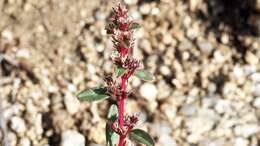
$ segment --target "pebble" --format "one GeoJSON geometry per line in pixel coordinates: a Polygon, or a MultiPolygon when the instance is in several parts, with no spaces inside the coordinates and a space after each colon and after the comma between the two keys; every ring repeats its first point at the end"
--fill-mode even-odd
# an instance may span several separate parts
{"type": "Polygon", "coordinates": [[[215,106],[215,110],[220,114],[225,113],[225,112],[230,113],[232,110],[230,102],[227,100],[218,100],[215,106]]]}
{"type": "Polygon", "coordinates": [[[8,41],[12,41],[13,39],[13,33],[9,30],[5,29],[7,30],[2,31],[1,36],[2,34],[2,37],[7,39],[8,41]]]}
{"type": "Polygon", "coordinates": [[[253,104],[255,107],[260,109],[260,97],[257,97],[257,99],[256,97],[254,101],[253,104]]]}
{"type": "Polygon", "coordinates": [[[78,112],[79,108],[80,108],[80,104],[79,100],[76,100],[78,99],[71,94],[72,93],[67,92],[65,95],[64,100],[67,111],[72,115],[78,112]]]}
{"type": "Polygon", "coordinates": [[[184,105],[181,109],[180,113],[185,116],[192,116],[196,114],[198,109],[199,108],[193,105],[184,105]]]}
{"type": "Polygon", "coordinates": [[[85,137],[76,131],[70,130],[68,130],[62,133],[62,137],[61,146],[85,146],[85,137]]]}
{"type": "Polygon", "coordinates": [[[241,137],[237,137],[234,142],[234,146],[248,146],[249,142],[247,139],[241,137]]]}
{"type": "Polygon", "coordinates": [[[258,57],[254,54],[251,52],[247,52],[246,55],[245,59],[249,64],[253,64],[254,65],[258,64],[259,60],[259,57],[258,57]]]}
{"type": "Polygon", "coordinates": [[[253,96],[258,96],[256,97],[260,96],[260,83],[256,84],[255,84],[251,86],[251,91],[253,96]]]}
{"type": "Polygon", "coordinates": [[[166,103],[164,103],[161,107],[162,112],[166,115],[167,118],[172,119],[176,117],[177,109],[177,107],[173,105],[166,103]]]}
{"type": "Polygon", "coordinates": [[[193,40],[199,35],[199,31],[197,27],[195,28],[188,28],[187,33],[187,37],[191,39],[192,40],[193,40]]]}
{"type": "Polygon", "coordinates": [[[145,84],[141,85],[139,92],[141,96],[142,97],[147,100],[149,101],[153,101],[155,100],[157,96],[157,91],[158,93],[156,86],[154,84],[150,83],[143,83],[145,84]]]}
{"type": "Polygon", "coordinates": [[[11,118],[11,127],[13,130],[19,134],[21,134],[25,132],[26,131],[26,127],[25,122],[21,117],[15,116],[11,118]]]}
{"type": "Polygon", "coordinates": [[[18,146],[30,146],[31,144],[30,140],[28,138],[24,137],[25,138],[20,139],[18,146]]]}
{"type": "Polygon", "coordinates": [[[205,54],[210,54],[213,49],[213,47],[211,43],[206,41],[204,42],[199,42],[198,45],[201,51],[205,54]]]}
{"type": "Polygon", "coordinates": [[[152,124],[152,129],[155,131],[153,132],[159,136],[163,133],[163,134],[170,135],[172,131],[171,126],[167,121],[162,121],[152,124]]]}
{"type": "Polygon", "coordinates": [[[177,146],[176,140],[170,136],[163,133],[159,138],[158,142],[160,146],[177,146]]]}
{"type": "Polygon", "coordinates": [[[259,124],[246,124],[242,125],[239,125],[235,127],[234,131],[237,136],[241,136],[245,138],[247,138],[254,134],[258,133],[259,131],[260,133],[260,128],[259,124]]]}
{"type": "Polygon", "coordinates": [[[169,67],[165,65],[161,65],[163,66],[160,66],[160,71],[162,75],[167,76],[171,75],[171,71],[169,67]]]}
{"type": "Polygon", "coordinates": [[[256,83],[257,82],[259,82],[260,84],[260,72],[255,72],[257,73],[253,73],[250,77],[252,81],[256,83]]]}
{"type": "Polygon", "coordinates": [[[150,13],[151,9],[151,6],[148,4],[142,4],[144,5],[140,6],[139,10],[142,14],[146,14],[145,15],[150,13]]]}
{"type": "Polygon", "coordinates": [[[124,0],[125,3],[129,5],[132,5],[137,3],[139,1],[137,0],[124,0]]]}

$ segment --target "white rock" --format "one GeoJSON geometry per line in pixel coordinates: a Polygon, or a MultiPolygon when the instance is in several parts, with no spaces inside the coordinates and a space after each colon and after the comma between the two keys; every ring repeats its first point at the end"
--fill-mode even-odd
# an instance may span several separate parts
{"type": "Polygon", "coordinates": [[[249,64],[254,64],[254,65],[258,64],[259,60],[259,59],[256,55],[251,52],[247,52],[245,59],[249,64]]]}
{"type": "Polygon", "coordinates": [[[149,14],[151,10],[151,6],[149,4],[145,4],[143,5],[139,8],[141,13],[144,14],[149,14]]]}
{"type": "Polygon", "coordinates": [[[229,101],[227,100],[218,100],[215,106],[215,110],[220,114],[227,112],[229,112],[233,109],[231,109],[231,105],[229,101]]]}
{"type": "Polygon", "coordinates": [[[249,142],[248,140],[240,137],[236,138],[234,142],[234,146],[248,146],[249,142]]]}
{"type": "Polygon", "coordinates": [[[21,117],[15,116],[16,117],[12,117],[11,120],[11,128],[16,132],[19,134],[21,134],[26,131],[26,127],[25,122],[21,117]]]}
{"type": "Polygon", "coordinates": [[[96,72],[96,70],[93,64],[87,64],[87,72],[91,74],[92,75],[94,75],[96,72]]]}
{"type": "Polygon", "coordinates": [[[236,135],[238,136],[242,136],[246,138],[247,138],[252,135],[257,133],[260,132],[260,126],[256,124],[246,124],[242,125],[236,126],[234,130],[236,135]]]}
{"type": "Polygon", "coordinates": [[[3,30],[1,34],[2,36],[2,37],[7,39],[8,41],[12,41],[13,39],[13,33],[9,30],[4,30],[4,32],[3,30]]]}
{"type": "Polygon", "coordinates": [[[25,58],[29,59],[31,55],[29,51],[27,50],[29,49],[21,48],[23,49],[19,49],[16,54],[18,56],[16,57],[25,58]]]}
{"type": "Polygon", "coordinates": [[[255,84],[251,86],[251,91],[254,96],[260,96],[260,83],[256,84],[255,84]]]}
{"type": "Polygon", "coordinates": [[[208,54],[212,51],[213,47],[211,43],[209,42],[199,42],[198,45],[200,49],[203,53],[208,54]]]}
{"type": "Polygon", "coordinates": [[[61,146],[85,146],[85,137],[76,131],[70,130],[68,130],[62,133],[62,139],[61,146]]]}
{"type": "Polygon", "coordinates": [[[137,2],[137,0],[124,0],[125,3],[129,5],[134,4],[138,3],[137,2]]]}
{"type": "Polygon", "coordinates": [[[253,104],[256,108],[260,108],[260,97],[258,97],[254,100],[253,104]]]}
{"type": "Polygon", "coordinates": [[[163,75],[167,76],[171,75],[171,71],[168,66],[164,65],[163,64],[160,68],[160,73],[163,75]]]}
{"type": "Polygon", "coordinates": [[[168,122],[164,121],[162,121],[152,124],[153,129],[155,134],[157,134],[159,137],[162,133],[167,135],[171,134],[172,131],[171,126],[168,122]]]}
{"type": "Polygon", "coordinates": [[[181,109],[181,111],[180,111],[182,115],[187,116],[194,116],[192,115],[196,114],[198,108],[196,106],[190,105],[184,105],[181,109]]]}
{"type": "Polygon", "coordinates": [[[160,146],[177,146],[177,144],[175,140],[175,138],[174,140],[171,136],[163,134],[159,137],[159,141],[158,141],[160,146]]]}
{"type": "Polygon", "coordinates": [[[255,72],[257,73],[253,73],[250,77],[253,82],[260,82],[260,72],[255,72]]]}
{"type": "Polygon", "coordinates": [[[161,109],[163,112],[167,117],[167,118],[172,119],[175,117],[176,117],[177,109],[177,107],[167,103],[166,103],[162,105],[161,108],[161,109]]]}
{"type": "Polygon", "coordinates": [[[144,83],[140,88],[139,92],[140,92],[141,97],[142,97],[149,101],[154,101],[156,99],[158,90],[157,89],[155,85],[151,83],[144,83]]]}
{"type": "Polygon", "coordinates": [[[31,144],[30,140],[28,138],[24,137],[25,138],[21,138],[19,142],[18,146],[30,146],[31,144]]]}
{"type": "Polygon", "coordinates": [[[76,99],[78,98],[75,98],[72,94],[68,92],[69,93],[66,93],[64,98],[65,98],[64,100],[67,111],[71,114],[75,114],[77,111],[78,113],[78,111],[80,107],[80,102],[76,99]]]}

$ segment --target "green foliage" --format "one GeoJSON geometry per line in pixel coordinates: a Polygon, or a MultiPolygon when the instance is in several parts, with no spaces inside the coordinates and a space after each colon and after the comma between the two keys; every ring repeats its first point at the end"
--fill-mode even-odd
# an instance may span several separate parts
{"type": "Polygon", "coordinates": [[[140,129],[133,129],[130,133],[129,135],[130,139],[140,143],[143,144],[145,144],[147,146],[154,146],[154,142],[151,136],[146,132],[140,129]]]}
{"type": "Polygon", "coordinates": [[[145,70],[139,70],[135,71],[134,75],[142,80],[147,81],[153,81],[154,80],[154,76],[149,72],[145,70]]]}
{"type": "Polygon", "coordinates": [[[116,77],[120,77],[122,74],[123,76],[123,74],[125,70],[124,68],[116,66],[115,72],[116,76],[116,77]]]}
{"type": "Polygon", "coordinates": [[[85,90],[81,92],[77,95],[77,98],[82,101],[96,101],[103,100],[109,98],[109,95],[106,95],[106,88],[102,88],[104,87],[100,88],[93,88],[85,90]]]}
{"type": "Polygon", "coordinates": [[[129,29],[137,29],[141,28],[141,25],[139,23],[133,22],[135,23],[131,23],[129,27],[129,29]]]}

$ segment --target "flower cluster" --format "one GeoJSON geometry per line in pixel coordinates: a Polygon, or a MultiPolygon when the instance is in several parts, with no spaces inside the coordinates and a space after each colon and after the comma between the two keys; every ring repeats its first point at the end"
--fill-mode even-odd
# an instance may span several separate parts
{"type": "Polygon", "coordinates": [[[125,74],[125,78],[129,78],[133,73],[139,66],[140,63],[139,60],[135,59],[132,57],[130,55],[132,51],[134,44],[133,32],[133,28],[138,24],[134,22],[133,22],[132,18],[127,15],[127,9],[123,6],[119,4],[116,8],[113,8],[113,13],[112,18],[111,18],[107,28],[106,29],[108,34],[111,34],[112,36],[114,46],[113,54],[112,52],[111,58],[114,64],[118,66],[128,70],[129,71],[125,74]]]}
{"type": "Polygon", "coordinates": [[[124,119],[124,123],[122,127],[119,126],[119,124],[118,120],[112,123],[111,126],[111,127],[115,133],[116,132],[118,134],[123,136],[126,137],[126,136],[134,127],[138,123],[139,119],[138,115],[135,114],[131,116],[125,116],[124,119]]]}

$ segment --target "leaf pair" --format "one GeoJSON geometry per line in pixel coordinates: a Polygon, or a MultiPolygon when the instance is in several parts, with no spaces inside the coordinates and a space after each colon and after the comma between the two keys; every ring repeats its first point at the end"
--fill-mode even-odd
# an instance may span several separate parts
{"type": "MultiPolygon", "coordinates": [[[[149,72],[145,70],[136,70],[134,74],[134,75],[142,80],[147,81],[152,81],[154,80],[154,76],[149,72]]],[[[115,72],[117,77],[119,77],[124,74],[125,69],[121,67],[116,67],[115,72]]]]}

